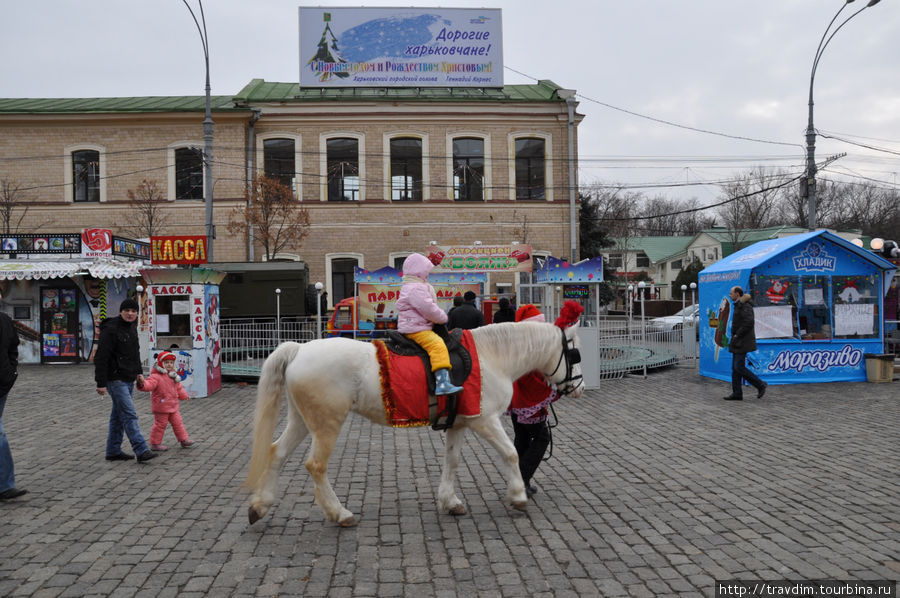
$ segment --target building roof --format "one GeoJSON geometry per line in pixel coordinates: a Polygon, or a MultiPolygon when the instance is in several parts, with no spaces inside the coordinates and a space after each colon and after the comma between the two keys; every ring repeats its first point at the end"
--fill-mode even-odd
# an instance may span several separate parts
{"type": "MultiPolygon", "coordinates": [[[[300,88],[298,83],[267,82],[262,79],[254,79],[234,96],[211,96],[211,109],[216,112],[247,110],[248,104],[270,102],[373,101],[395,101],[399,100],[430,101],[555,102],[565,102],[558,94],[561,87],[549,80],[541,80],[537,84],[505,86],[501,88],[451,88],[447,87],[421,88],[400,87],[396,88],[370,87],[342,88],[300,88]]],[[[162,96],[83,98],[0,98],[0,114],[51,114],[205,112],[205,95],[195,96],[162,96]]]]}
{"type": "MultiPolygon", "coordinates": [[[[0,98],[0,113],[11,114],[67,114],[106,113],[195,112],[205,112],[205,96],[150,96],[146,97],[68,98],[0,98]]],[[[236,106],[230,96],[211,96],[211,109],[217,112],[240,110],[247,108],[236,106]]]]}
{"type": "Polygon", "coordinates": [[[815,238],[824,239],[841,247],[847,251],[883,270],[892,270],[897,268],[892,263],[872,252],[856,246],[839,236],[826,230],[819,230],[780,238],[773,238],[760,241],[714,263],[702,271],[700,275],[719,272],[728,272],[738,270],[748,270],[766,263],[776,256],[815,238]]]}
{"type": "Polygon", "coordinates": [[[566,101],[557,94],[561,87],[550,80],[540,80],[537,84],[519,85],[508,85],[501,88],[452,87],[392,87],[300,88],[298,83],[268,82],[262,79],[254,79],[234,97],[234,103],[240,105],[267,102],[374,101],[390,101],[403,100],[426,101],[474,101],[531,102],[566,101]]]}
{"type": "Polygon", "coordinates": [[[656,237],[633,237],[625,239],[620,238],[612,239],[615,244],[612,248],[604,248],[603,252],[614,252],[623,250],[628,251],[643,251],[654,264],[676,256],[681,253],[685,252],[688,245],[696,237],[692,236],[658,236],[656,237]]]}

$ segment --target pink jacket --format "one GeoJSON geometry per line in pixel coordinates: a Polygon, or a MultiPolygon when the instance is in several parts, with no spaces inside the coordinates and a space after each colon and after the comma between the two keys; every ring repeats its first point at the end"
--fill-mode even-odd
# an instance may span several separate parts
{"type": "Polygon", "coordinates": [[[398,313],[398,331],[402,333],[411,333],[432,329],[434,323],[446,323],[448,318],[446,313],[438,307],[434,289],[427,281],[428,276],[434,265],[423,255],[415,253],[407,257],[403,265],[403,279],[404,283],[400,291],[396,306],[398,313]]]}
{"type": "Polygon", "coordinates": [[[179,400],[185,400],[190,397],[180,382],[169,376],[165,370],[154,367],[154,371],[145,379],[143,384],[137,384],[138,389],[147,392],[151,392],[152,412],[157,413],[171,413],[179,411],[179,400]]]}

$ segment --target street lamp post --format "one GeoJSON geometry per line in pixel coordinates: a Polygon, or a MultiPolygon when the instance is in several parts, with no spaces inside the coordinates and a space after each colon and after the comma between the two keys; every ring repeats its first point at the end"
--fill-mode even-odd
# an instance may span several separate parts
{"type": "Polygon", "coordinates": [[[324,286],[322,282],[316,282],[314,286],[316,291],[316,339],[322,339],[321,320],[321,301],[322,293],[324,286]]]}
{"type": "Polygon", "coordinates": [[[275,289],[276,303],[276,344],[281,344],[281,332],[280,309],[280,299],[281,291],[280,287],[275,289]]]}
{"type": "Polygon", "coordinates": [[[808,225],[810,230],[816,230],[816,179],[817,169],[815,161],[815,145],[816,133],[814,125],[814,110],[813,89],[816,70],[823,53],[828,44],[837,32],[854,17],[867,8],[876,5],[880,0],[870,0],[867,4],[844,20],[838,27],[831,31],[832,26],[846,6],[855,0],[846,0],[845,2],[834,16],[823,34],[816,51],[811,71],[809,88],[808,111],[808,124],[806,132],[807,151],[806,166],[806,193],[808,204],[808,225]]]}
{"type": "Polygon", "coordinates": [[[211,93],[209,69],[209,56],[208,39],[203,9],[202,0],[198,0],[201,17],[199,21],[187,1],[182,0],[194,20],[201,38],[204,53],[206,77],[205,90],[205,117],[203,122],[204,142],[204,188],[205,210],[205,225],[207,241],[206,253],[208,262],[214,262],[213,251],[213,241],[215,237],[215,228],[213,222],[213,184],[212,180],[213,140],[214,123],[211,114],[211,93]]]}

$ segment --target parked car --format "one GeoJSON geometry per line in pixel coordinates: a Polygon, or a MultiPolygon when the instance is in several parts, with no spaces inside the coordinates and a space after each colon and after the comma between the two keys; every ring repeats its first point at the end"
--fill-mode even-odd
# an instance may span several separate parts
{"type": "Polygon", "coordinates": [[[698,329],[699,311],[699,304],[693,304],[679,311],[672,315],[654,318],[649,320],[647,324],[648,329],[652,331],[675,331],[679,330],[684,326],[692,326],[698,329]]]}

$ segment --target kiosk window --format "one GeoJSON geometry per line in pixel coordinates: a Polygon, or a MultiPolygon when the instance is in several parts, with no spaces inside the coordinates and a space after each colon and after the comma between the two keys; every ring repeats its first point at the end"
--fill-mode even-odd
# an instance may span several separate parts
{"type": "Polygon", "coordinates": [[[855,276],[833,276],[834,318],[834,338],[877,338],[880,332],[879,325],[879,313],[878,276],[871,276],[859,275],[855,276]]]}
{"type": "Polygon", "coordinates": [[[156,296],[157,336],[183,336],[190,337],[190,296],[185,295],[181,296],[156,296]]]}
{"type": "Polygon", "coordinates": [[[831,282],[829,276],[802,276],[801,281],[801,291],[799,317],[799,322],[801,338],[807,340],[831,340],[833,332],[830,305],[830,292],[831,282]]]}
{"type": "Polygon", "coordinates": [[[800,302],[798,296],[798,276],[768,275],[753,275],[750,284],[750,291],[754,306],[754,314],[757,321],[757,339],[770,338],[799,338],[802,333],[802,324],[798,326],[798,306],[800,302]],[[788,317],[790,321],[789,326],[787,321],[788,317]]]}

